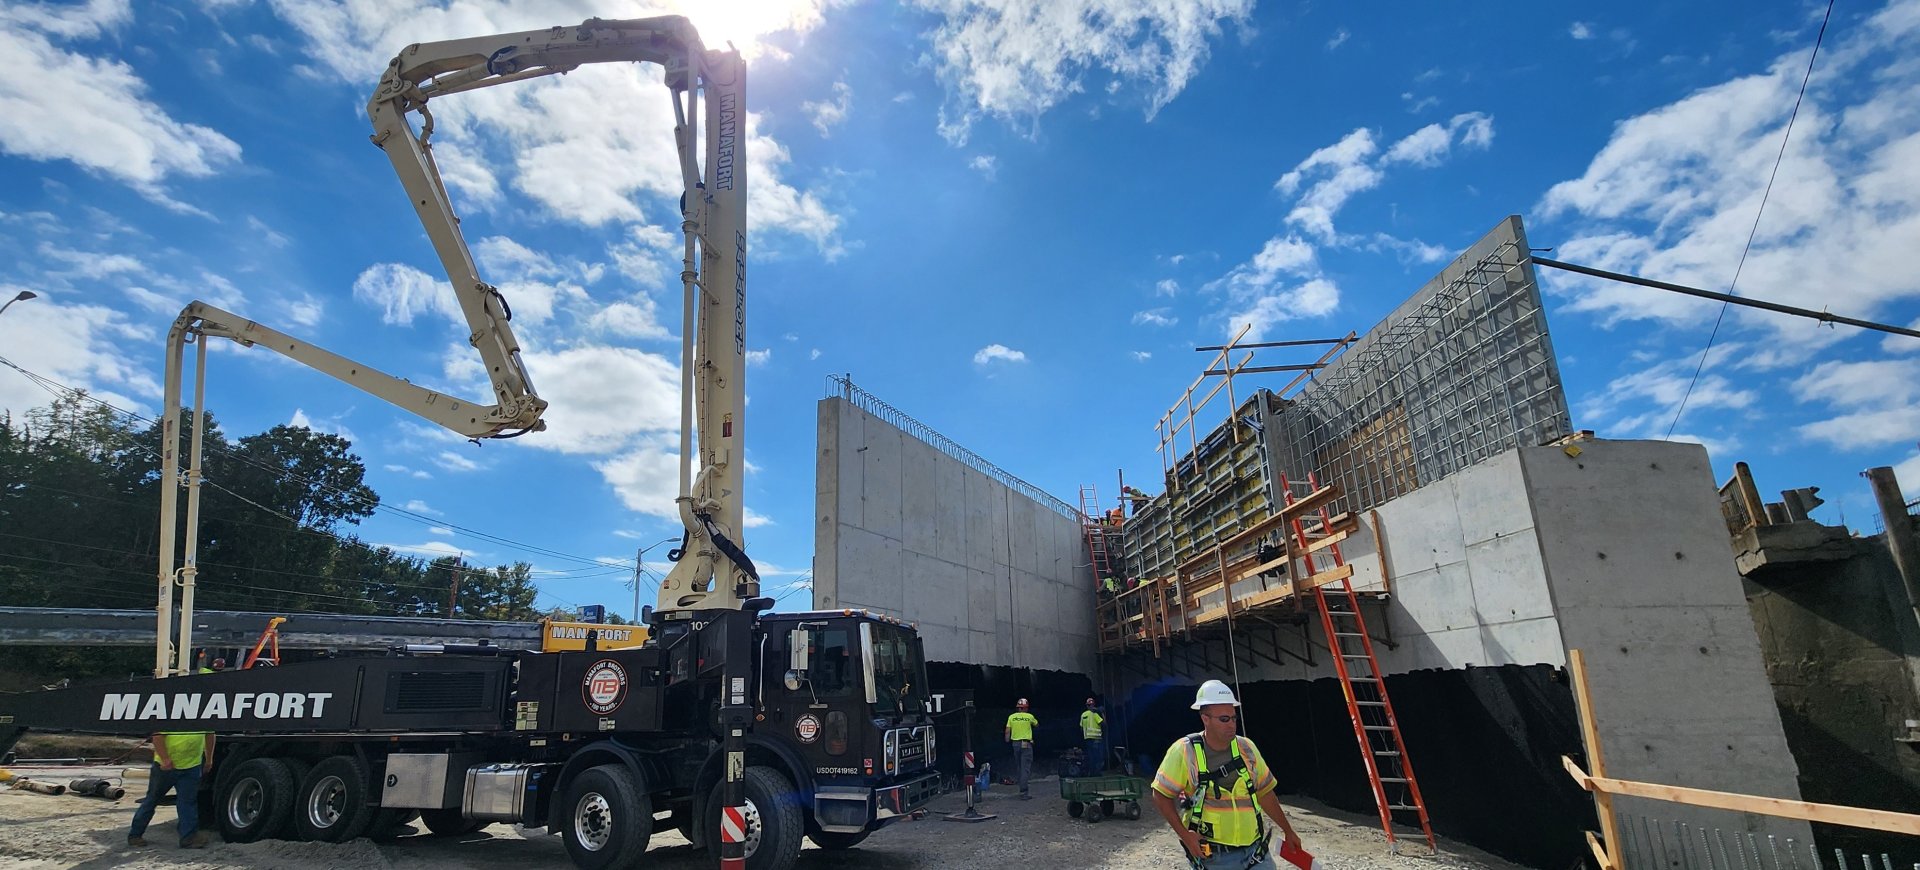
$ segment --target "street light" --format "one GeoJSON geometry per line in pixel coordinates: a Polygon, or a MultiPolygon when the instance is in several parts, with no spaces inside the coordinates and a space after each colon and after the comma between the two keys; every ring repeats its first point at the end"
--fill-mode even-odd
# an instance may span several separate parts
{"type": "Polygon", "coordinates": [[[35,299],[39,295],[29,290],[21,290],[15,297],[0,305],[0,313],[2,313],[15,302],[35,299]]]}
{"type": "Polygon", "coordinates": [[[641,580],[644,570],[644,554],[649,550],[665,544],[675,542],[682,539],[678,536],[674,536],[639,549],[636,559],[636,568],[633,579],[634,597],[633,615],[632,619],[638,624],[640,611],[640,598],[641,580]]]}

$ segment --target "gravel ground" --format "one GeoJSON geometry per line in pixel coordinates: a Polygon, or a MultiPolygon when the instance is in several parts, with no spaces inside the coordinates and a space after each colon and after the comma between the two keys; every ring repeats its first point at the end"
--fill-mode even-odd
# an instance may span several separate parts
{"type": "MultiPolygon", "coordinates": [[[[127,799],[117,802],[0,789],[0,864],[24,870],[124,868],[279,868],[283,870],[414,870],[418,868],[466,868],[495,870],[569,867],[560,838],[500,823],[460,838],[434,838],[415,825],[416,834],[378,843],[363,839],[343,845],[274,841],[249,844],[215,844],[202,851],[177,850],[173,808],[161,807],[147,836],[152,848],[130,852],[124,843],[128,822],[146,783],[134,779],[127,799]]],[[[1109,870],[1185,867],[1173,835],[1149,806],[1139,821],[1112,819],[1095,824],[1069,819],[1052,778],[1034,783],[1034,800],[1018,801],[998,787],[981,802],[981,811],[997,816],[990,821],[966,824],[943,821],[942,816],[965,808],[959,793],[936,799],[926,820],[893,825],[850,852],[827,852],[807,845],[797,866],[802,870],[911,870],[918,868],[1103,868],[1109,870]]],[[[1390,856],[1373,820],[1290,797],[1285,802],[1297,830],[1325,870],[1435,870],[1459,868],[1518,870],[1517,866],[1472,848],[1443,841],[1439,857],[1390,856]]],[[[656,834],[645,866],[662,870],[705,870],[713,865],[676,833],[656,834]]],[[[20,775],[58,784],[86,776],[116,776],[118,768],[16,769],[20,775]]]]}

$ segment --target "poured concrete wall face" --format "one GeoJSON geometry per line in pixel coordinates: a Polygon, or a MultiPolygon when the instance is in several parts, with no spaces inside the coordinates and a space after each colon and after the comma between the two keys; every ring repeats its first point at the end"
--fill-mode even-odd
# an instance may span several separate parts
{"type": "MultiPolygon", "coordinates": [[[[1532,447],[1519,451],[1564,646],[1584,651],[1607,772],[1612,777],[1793,799],[1800,798],[1796,765],[1788,748],[1733,558],[1707,453],[1701,446],[1669,442],[1598,441],[1579,444],[1579,451],[1532,447]]],[[[1616,811],[1725,830],[1762,832],[1809,842],[1807,823],[1626,798],[1615,800],[1616,811]]]]}
{"type": "Polygon", "coordinates": [[[868,608],[917,622],[929,660],[1094,673],[1094,584],[1078,522],[838,397],[819,404],[819,425],[814,603],[816,608],[868,608]]]}
{"type": "MultiPolygon", "coordinates": [[[[1571,648],[1585,653],[1608,774],[1613,777],[1794,799],[1801,793],[1721,515],[1706,452],[1697,445],[1660,442],[1595,441],[1580,443],[1577,457],[1556,446],[1512,449],[1361,514],[1361,528],[1341,545],[1358,590],[1390,591],[1386,605],[1362,604],[1391,692],[1433,670],[1471,669],[1468,682],[1539,665],[1565,668],[1571,648]]],[[[1315,681],[1337,688],[1317,615],[1303,629],[1241,621],[1236,627],[1241,683],[1315,681]]],[[[1421,710],[1419,693],[1393,697],[1417,772],[1423,747],[1513,739],[1513,753],[1530,758],[1578,749],[1573,719],[1558,719],[1565,733],[1462,734],[1448,721],[1488,700],[1460,698],[1457,710],[1421,710]]],[[[1472,815],[1483,801],[1565,804],[1568,783],[1522,779],[1488,792],[1427,790],[1436,825],[1467,837],[1477,832],[1449,820],[1472,815]]],[[[1615,809],[1653,819],[1809,841],[1806,824],[1621,798],[1615,809]]],[[[1215,638],[1206,655],[1180,659],[1196,669],[1176,680],[1129,684],[1135,699],[1192,692],[1191,684],[1211,675],[1227,678],[1225,641],[1215,638]]],[[[1552,709],[1571,702],[1569,687],[1530,681],[1508,693],[1552,709]]],[[[1317,752],[1359,753],[1350,735],[1316,742],[1317,752]]],[[[1312,793],[1349,809],[1366,810],[1322,783],[1312,793]]],[[[1267,734],[1268,723],[1249,718],[1253,738],[1283,739],[1286,728],[1267,734]]],[[[1501,702],[1485,705],[1489,722],[1510,722],[1501,702]]],[[[1492,837],[1479,842],[1491,848],[1531,848],[1492,837]]]]}

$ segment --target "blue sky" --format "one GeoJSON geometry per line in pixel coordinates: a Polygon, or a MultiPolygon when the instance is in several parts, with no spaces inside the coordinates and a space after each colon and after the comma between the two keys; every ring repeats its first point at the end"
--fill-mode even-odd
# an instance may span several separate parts
{"type": "MultiPolygon", "coordinates": [[[[684,10],[714,45],[730,40],[749,55],[750,165],[748,547],[788,606],[804,604],[813,540],[815,403],[839,372],[981,454],[1070,501],[1083,482],[1112,495],[1115,469],[1157,491],[1154,423],[1207,360],[1192,351],[1250,323],[1266,339],[1330,336],[1367,328],[1506,214],[1522,214],[1532,241],[1566,260],[1724,289],[1745,244],[1824,6],[1801,3],[1382,5],[1191,0],[765,2],[653,7],[623,2],[96,1],[84,4],[7,4],[0,16],[0,293],[40,292],[0,317],[0,357],[138,412],[156,411],[163,334],[182,304],[198,296],[401,376],[473,396],[485,391],[438,265],[382,154],[368,145],[364,103],[387,60],[406,43],[684,10]]],[[[543,573],[544,603],[632,605],[618,562],[671,535],[678,418],[677,182],[666,97],[654,67],[599,68],[437,101],[438,156],[485,276],[509,295],[534,382],[552,403],[549,432],[478,448],[263,351],[220,350],[209,365],[209,405],[239,434],[298,419],[351,437],[390,506],[357,530],[366,540],[494,562],[529,558],[543,573]],[[551,550],[530,554],[463,528],[551,550]]],[[[1920,54],[1920,0],[1839,5],[1738,289],[1748,295],[1895,323],[1920,319],[1920,54]]],[[[1820,484],[1824,519],[1878,529],[1859,470],[1893,463],[1920,496],[1920,344],[1734,308],[1673,437],[1706,442],[1723,477],[1738,458],[1754,464],[1763,492],[1820,484]]],[[[1621,437],[1664,437],[1718,308],[1682,297],[1546,275],[1550,322],[1577,427],[1621,437]]],[[[18,411],[48,398],[25,378],[0,370],[0,405],[18,411]]]]}

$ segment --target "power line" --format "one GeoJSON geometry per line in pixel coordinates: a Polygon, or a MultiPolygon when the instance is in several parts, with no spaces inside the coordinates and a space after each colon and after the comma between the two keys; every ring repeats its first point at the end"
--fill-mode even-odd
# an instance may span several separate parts
{"type": "MultiPolygon", "coordinates": [[[[1834,0],[1829,0],[1801,85],[1783,135],[1782,142],[1732,280],[1729,285],[1729,294],[1736,288],[1754,239],[1791,136],[1791,132],[1806,91],[1832,12],[1834,0]]],[[[1680,402],[1665,436],[1671,437],[1686,407],[1690,395],[1698,381],[1730,303],[1723,301],[1705,348],[1680,402]]]]}

